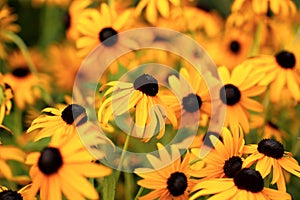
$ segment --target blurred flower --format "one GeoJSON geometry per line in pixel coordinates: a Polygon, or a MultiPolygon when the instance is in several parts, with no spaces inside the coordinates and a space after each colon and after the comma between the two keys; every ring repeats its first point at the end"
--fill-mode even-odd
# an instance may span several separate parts
{"type": "Polygon", "coordinates": [[[221,100],[226,106],[226,111],[225,126],[229,126],[232,131],[236,125],[240,124],[246,134],[250,131],[249,123],[249,115],[247,110],[258,112],[263,112],[263,106],[258,102],[250,98],[251,97],[261,94],[265,91],[266,87],[257,85],[261,79],[265,77],[263,73],[257,73],[250,67],[246,67],[242,64],[233,69],[231,75],[226,67],[219,67],[218,70],[221,78],[224,84],[220,91],[220,96],[221,100]]]}
{"type": "Polygon", "coordinates": [[[146,14],[146,18],[151,24],[155,24],[157,20],[158,16],[158,12],[161,16],[168,18],[171,10],[170,5],[171,4],[174,6],[179,6],[180,4],[180,0],[141,0],[138,4],[135,10],[135,14],[136,16],[140,16],[144,8],[145,8],[146,14]]]}
{"type": "Polygon", "coordinates": [[[176,96],[170,96],[166,101],[166,102],[176,114],[178,118],[182,117],[184,121],[182,126],[197,124],[199,123],[202,114],[211,114],[211,103],[210,94],[207,86],[205,82],[201,76],[196,73],[192,73],[185,68],[181,68],[180,70],[179,79],[175,75],[171,75],[168,79],[169,84],[171,90],[173,90],[176,96]],[[191,77],[190,74],[195,74],[191,77]]]}
{"type": "Polygon", "coordinates": [[[150,154],[148,154],[147,158],[154,169],[142,168],[136,168],[135,173],[144,179],[138,181],[138,185],[142,187],[154,190],[144,196],[138,199],[143,200],[155,199],[159,198],[163,200],[167,200],[172,199],[177,200],[188,200],[189,192],[192,186],[192,184],[190,180],[190,176],[187,172],[189,165],[189,154],[187,153],[181,162],[180,152],[175,145],[171,145],[171,154],[168,153],[167,149],[160,144],[157,144],[160,158],[158,158],[150,154]],[[167,166],[163,168],[162,166],[167,166]]]}
{"type": "Polygon", "coordinates": [[[214,195],[209,199],[223,199],[230,200],[251,199],[270,200],[268,199],[277,200],[291,200],[291,196],[287,193],[264,187],[264,182],[262,177],[259,172],[249,168],[244,168],[237,173],[233,178],[228,178],[208,180],[201,181],[195,185],[191,192],[196,192],[191,196],[190,200],[194,200],[201,196],[214,195]]]}
{"type": "Polygon", "coordinates": [[[32,186],[30,189],[30,196],[33,197],[39,192],[41,200],[62,200],[62,192],[67,199],[84,199],[84,197],[91,199],[98,199],[99,197],[97,191],[85,177],[89,177],[93,178],[107,176],[113,171],[109,168],[92,162],[93,158],[89,152],[83,147],[80,139],[74,134],[67,140],[52,140],[49,145],[40,152],[34,152],[29,154],[26,159],[26,164],[33,165],[30,170],[30,176],[32,180],[32,186]]]}
{"type": "Polygon", "coordinates": [[[274,102],[279,102],[286,97],[282,97],[282,90],[287,88],[292,97],[296,101],[300,101],[300,93],[298,79],[299,81],[299,74],[297,71],[298,66],[299,66],[294,52],[290,51],[283,50],[273,55],[275,56],[269,55],[263,55],[248,59],[246,62],[253,67],[255,71],[259,71],[268,75],[260,81],[259,85],[266,85],[270,84],[270,99],[274,102]]]}
{"type": "Polygon", "coordinates": [[[30,198],[29,193],[28,195],[31,185],[27,185],[20,189],[21,190],[15,191],[11,190],[3,186],[0,186],[0,199],[7,200],[36,200],[36,198],[30,198]]]}
{"type": "Polygon", "coordinates": [[[5,47],[6,42],[9,42],[9,40],[6,35],[8,32],[12,32],[14,33],[19,31],[20,29],[19,25],[13,23],[17,20],[17,15],[15,14],[11,14],[11,10],[9,8],[6,4],[6,1],[1,1],[0,4],[0,58],[3,59],[7,57],[7,53],[6,46],[5,47]]]}
{"type": "Polygon", "coordinates": [[[242,167],[250,167],[253,163],[257,161],[255,168],[257,170],[260,172],[263,178],[267,176],[273,169],[273,176],[271,184],[277,184],[279,190],[286,191],[285,178],[284,179],[283,169],[299,177],[300,177],[300,167],[297,161],[293,158],[291,153],[284,151],[283,145],[277,141],[272,139],[263,139],[256,145],[245,145],[243,152],[246,154],[251,154],[245,160],[242,167]]]}
{"type": "MultiPolygon", "coordinates": [[[[227,128],[223,128],[221,133],[222,141],[215,135],[208,136],[214,145],[214,149],[202,160],[206,163],[206,167],[200,169],[194,168],[189,172],[191,176],[199,178],[211,179],[216,178],[222,178],[226,177],[229,178],[233,178],[234,176],[242,167],[243,160],[242,159],[242,152],[245,141],[244,140],[244,136],[241,128],[236,128],[234,131],[230,132],[227,128]]],[[[200,149],[192,149],[192,151],[198,150],[200,149]]],[[[194,152],[195,156],[198,154],[194,152]]]]}
{"type": "Polygon", "coordinates": [[[164,134],[165,130],[165,124],[164,119],[165,117],[170,120],[174,127],[177,127],[177,120],[173,110],[164,103],[164,98],[167,98],[167,96],[163,97],[160,95],[158,81],[152,76],[147,74],[143,74],[137,78],[133,83],[116,81],[110,82],[102,86],[101,90],[107,86],[112,86],[104,94],[105,98],[112,93],[112,95],[104,100],[98,112],[98,119],[103,125],[107,125],[110,118],[113,114],[117,116],[129,112],[133,108],[135,108],[135,124],[133,136],[140,138],[143,138],[144,143],[145,142],[149,141],[154,134],[157,127],[159,127],[160,131],[156,138],[160,139],[164,134]]]}
{"type": "Polygon", "coordinates": [[[3,81],[3,76],[0,72],[0,125],[2,124],[5,115],[9,115],[10,111],[12,107],[12,103],[11,101],[13,97],[13,93],[11,87],[3,81]]]}
{"type": "Polygon", "coordinates": [[[235,0],[232,5],[232,10],[233,12],[238,11],[241,9],[245,10],[251,8],[249,9],[253,9],[255,13],[260,14],[266,15],[267,14],[269,9],[276,15],[282,16],[283,17],[287,17],[296,14],[297,10],[295,3],[291,0],[244,0],[235,0]]]}
{"type": "Polygon", "coordinates": [[[24,163],[26,154],[24,152],[17,148],[13,146],[11,146],[0,144],[0,177],[5,177],[7,180],[16,182],[20,184],[25,184],[29,182],[29,178],[26,176],[14,176],[10,167],[9,166],[6,162],[6,161],[10,160],[14,160],[20,162],[20,163],[24,163]]]}

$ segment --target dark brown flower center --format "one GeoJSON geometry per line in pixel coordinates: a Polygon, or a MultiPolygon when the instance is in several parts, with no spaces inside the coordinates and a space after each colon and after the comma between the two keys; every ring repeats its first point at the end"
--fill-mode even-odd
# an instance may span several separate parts
{"type": "Polygon", "coordinates": [[[257,150],[261,153],[269,157],[276,158],[274,159],[279,159],[283,157],[284,153],[284,148],[282,144],[277,141],[273,139],[262,139],[258,144],[257,150]]]}
{"type": "Polygon", "coordinates": [[[224,103],[230,106],[234,105],[239,102],[239,101],[241,98],[241,93],[239,89],[235,86],[231,84],[227,84],[221,88],[220,93],[220,97],[223,103],[224,103]]]}
{"type": "Polygon", "coordinates": [[[77,104],[70,104],[62,111],[62,115],[61,116],[64,121],[68,124],[71,125],[78,117],[82,117],[81,118],[76,124],[76,126],[78,126],[84,124],[86,121],[87,123],[87,116],[85,108],[77,104]]]}
{"type": "Polygon", "coordinates": [[[229,47],[229,48],[232,53],[237,54],[240,52],[240,43],[238,41],[234,40],[230,42],[229,47]]]}
{"type": "Polygon", "coordinates": [[[182,99],[182,103],[183,107],[186,111],[191,113],[197,111],[201,108],[202,102],[201,97],[196,94],[189,94],[189,95],[185,97],[182,99]]]}
{"type": "Polygon", "coordinates": [[[187,178],[185,174],[181,172],[173,172],[169,178],[168,177],[167,184],[167,188],[171,195],[176,197],[181,195],[184,194],[185,191],[188,185],[187,178]]]}
{"type": "Polygon", "coordinates": [[[25,77],[30,74],[30,70],[26,67],[19,67],[17,68],[12,71],[12,75],[16,77],[21,78],[25,77]]]}
{"type": "Polygon", "coordinates": [[[111,27],[105,27],[107,28],[103,28],[99,33],[99,38],[100,42],[106,46],[106,47],[110,47],[116,44],[118,40],[118,32],[114,29],[111,27]]]}
{"type": "Polygon", "coordinates": [[[242,160],[241,158],[237,156],[234,156],[225,161],[225,163],[223,167],[224,172],[226,176],[226,177],[231,178],[233,178],[234,177],[236,173],[240,171],[242,167],[242,160]]]}
{"type": "Polygon", "coordinates": [[[246,190],[252,192],[252,193],[256,193],[262,191],[264,187],[264,182],[262,177],[260,173],[257,171],[253,169],[249,168],[245,168],[236,173],[236,174],[233,179],[236,186],[240,189],[246,190]]]}
{"type": "Polygon", "coordinates": [[[60,168],[63,164],[63,160],[60,152],[59,149],[52,147],[46,147],[41,153],[41,154],[38,161],[38,166],[41,172],[42,172],[47,175],[50,175],[56,173],[60,168]]]}
{"type": "Polygon", "coordinates": [[[293,69],[295,67],[296,63],[296,59],[293,53],[286,51],[282,51],[278,53],[275,56],[276,60],[279,66],[280,65],[282,68],[287,69],[293,69]]]}
{"type": "Polygon", "coordinates": [[[134,89],[138,90],[149,96],[156,96],[156,95],[158,92],[159,87],[158,86],[158,82],[153,76],[146,74],[144,74],[140,76],[134,81],[134,89]]]}
{"type": "Polygon", "coordinates": [[[0,200],[23,200],[23,197],[18,192],[10,190],[5,190],[1,192],[0,193],[0,200]]]}

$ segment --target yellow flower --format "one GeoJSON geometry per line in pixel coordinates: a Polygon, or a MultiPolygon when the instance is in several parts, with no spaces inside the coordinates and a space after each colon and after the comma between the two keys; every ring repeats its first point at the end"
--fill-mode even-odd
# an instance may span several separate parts
{"type": "Polygon", "coordinates": [[[275,56],[269,55],[263,55],[252,58],[247,60],[246,62],[253,67],[255,71],[259,71],[262,73],[266,73],[266,76],[260,81],[260,85],[266,85],[270,84],[270,98],[272,102],[279,102],[282,98],[282,91],[287,88],[290,94],[295,101],[300,101],[300,92],[298,80],[299,80],[299,74],[297,70],[299,65],[294,52],[292,51],[283,50],[273,55],[275,56]]]}
{"type": "Polygon", "coordinates": [[[170,8],[170,4],[172,4],[174,6],[179,6],[180,4],[180,0],[141,0],[138,4],[135,10],[135,15],[139,16],[145,7],[146,11],[146,18],[151,24],[155,24],[157,20],[158,16],[158,13],[162,16],[167,18],[169,15],[171,9],[170,8]]]}
{"type": "Polygon", "coordinates": [[[0,4],[0,58],[3,59],[7,57],[7,52],[5,44],[8,40],[7,35],[6,37],[7,32],[17,32],[21,29],[20,28],[17,24],[12,23],[17,20],[17,15],[13,14],[11,14],[11,12],[9,8],[6,4],[6,1],[1,1],[0,4]]]}
{"type": "Polygon", "coordinates": [[[243,164],[243,167],[250,167],[253,163],[257,161],[255,168],[260,172],[263,178],[267,176],[273,169],[273,176],[271,184],[277,184],[279,190],[286,191],[285,179],[284,176],[283,169],[299,177],[300,177],[300,167],[297,161],[293,158],[291,153],[284,151],[283,145],[277,141],[272,139],[263,139],[256,145],[249,145],[245,146],[243,152],[246,154],[252,154],[246,158],[243,164]]]}
{"type": "Polygon", "coordinates": [[[100,108],[98,112],[98,121],[104,125],[107,125],[112,115],[118,116],[130,111],[135,107],[135,125],[133,135],[139,138],[143,138],[145,142],[149,141],[154,134],[157,127],[160,129],[157,138],[160,139],[164,135],[165,129],[165,123],[164,118],[166,117],[170,120],[174,127],[177,127],[177,120],[175,114],[171,108],[164,103],[164,99],[159,92],[159,88],[158,81],[152,76],[148,74],[144,74],[135,79],[134,83],[117,81],[113,81],[103,85],[100,91],[107,86],[111,87],[104,93],[104,97],[110,96],[103,101],[100,108]]]}
{"type": "Polygon", "coordinates": [[[49,145],[40,152],[34,152],[29,154],[26,159],[26,163],[32,166],[30,170],[30,176],[32,180],[32,185],[30,189],[30,196],[33,197],[40,191],[40,200],[62,200],[62,192],[67,199],[85,199],[85,197],[92,199],[98,199],[99,197],[97,191],[85,177],[89,177],[93,178],[107,176],[113,171],[109,168],[92,162],[93,158],[89,152],[83,147],[80,139],[75,134],[68,139],[63,141],[59,140],[52,140],[49,145]]]}
{"type": "Polygon", "coordinates": [[[262,15],[266,15],[269,9],[276,15],[282,16],[283,17],[287,17],[296,14],[297,10],[297,8],[295,4],[292,0],[235,0],[232,5],[232,10],[233,12],[238,11],[241,9],[247,9],[251,8],[253,9],[255,13],[262,15]]]}
{"type": "Polygon", "coordinates": [[[11,87],[3,81],[3,76],[0,72],[0,125],[2,124],[5,115],[9,115],[10,111],[12,107],[12,103],[11,101],[13,97],[13,93],[11,87]]]}
{"type": "MultiPolygon", "coordinates": [[[[243,160],[242,159],[242,150],[244,146],[244,139],[242,129],[238,128],[231,132],[226,128],[222,128],[221,139],[212,134],[209,137],[213,144],[215,144],[214,149],[202,160],[206,163],[205,167],[200,169],[194,168],[190,171],[190,175],[194,177],[201,178],[209,179],[218,178],[233,178],[234,176],[242,167],[243,160]]],[[[199,152],[199,149],[192,149],[192,151],[196,156],[197,154],[195,151],[199,152]]]]}
{"type": "Polygon", "coordinates": [[[287,193],[264,187],[264,182],[262,177],[259,172],[254,170],[250,168],[244,168],[237,173],[234,178],[228,178],[208,180],[201,181],[194,186],[193,190],[191,191],[196,193],[191,196],[190,200],[194,200],[201,196],[214,195],[209,198],[211,200],[220,200],[218,199],[227,200],[255,199],[264,200],[291,200],[291,196],[287,193]]]}
{"type": "Polygon", "coordinates": [[[139,200],[153,200],[158,198],[162,200],[168,200],[172,199],[177,200],[188,200],[189,192],[192,186],[190,176],[187,172],[189,165],[189,154],[187,153],[182,161],[181,160],[179,151],[175,145],[171,145],[171,154],[160,144],[158,144],[158,150],[160,157],[156,157],[150,154],[146,155],[153,169],[143,168],[136,168],[135,173],[144,179],[138,181],[138,185],[142,186],[142,187],[155,190],[139,198],[139,200]]]}
{"type": "Polygon", "coordinates": [[[29,178],[26,176],[14,176],[9,166],[6,162],[8,160],[14,160],[19,162],[22,163],[24,162],[26,154],[19,149],[15,147],[6,145],[0,144],[0,177],[5,177],[7,180],[14,181],[21,184],[25,184],[29,182],[29,178]]]}
{"type": "Polygon", "coordinates": [[[263,112],[263,106],[258,102],[250,98],[261,94],[265,91],[266,87],[257,85],[262,78],[264,78],[264,73],[258,73],[250,67],[246,67],[242,64],[234,68],[231,75],[226,67],[218,67],[219,74],[224,84],[220,91],[220,97],[222,102],[226,105],[226,109],[225,126],[229,126],[232,131],[236,125],[240,124],[246,134],[250,131],[249,123],[249,115],[248,110],[259,112],[263,112]]]}

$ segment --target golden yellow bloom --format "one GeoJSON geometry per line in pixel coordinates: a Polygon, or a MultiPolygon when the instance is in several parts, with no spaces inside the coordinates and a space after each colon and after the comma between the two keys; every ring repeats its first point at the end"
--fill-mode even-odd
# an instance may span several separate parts
{"type": "Polygon", "coordinates": [[[177,127],[177,120],[174,111],[164,103],[164,98],[168,98],[167,96],[163,97],[159,92],[159,88],[158,81],[152,76],[148,74],[144,74],[135,79],[134,83],[117,81],[110,82],[102,86],[101,91],[104,87],[109,86],[111,87],[103,94],[105,98],[98,112],[98,121],[104,125],[107,125],[112,115],[118,116],[131,111],[135,108],[135,125],[132,137],[133,136],[141,138],[147,143],[155,133],[155,129],[159,127],[159,132],[156,138],[160,139],[164,135],[165,129],[165,117],[170,120],[174,127],[177,127]],[[107,97],[108,95],[112,96],[107,97]]]}
{"type": "Polygon", "coordinates": [[[254,170],[250,168],[244,168],[237,173],[234,178],[227,178],[199,181],[191,191],[196,193],[191,196],[190,200],[194,200],[201,196],[214,195],[209,198],[211,200],[220,200],[218,199],[227,200],[255,199],[262,200],[291,200],[291,196],[288,193],[271,189],[264,187],[264,182],[262,177],[259,172],[254,170]]]}
{"type": "MultiPolygon", "coordinates": [[[[242,168],[242,151],[245,143],[244,138],[243,132],[242,132],[241,128],[236,128],[234,131],[230,132],[227,128],[223,128],[221,134],[219,138],[212,134],[209,137],[213,144],[215,144],[214,149],[205,157],[203,161],[205,162],[205,167],[200,169],[194,168],[190,171],[190,175],[194,177],[209,179],[220,178],[233,178],[236,173],[242,168]]],[[[192,150],[196,156],[197,154],[195,151],[199,152],[199,149],[192,149],[192,150]]]]}
{"type": "Polygon", "coordinates": [[[29,154],[26,159],[26,163],[32,166],[30,170],[30,176],[32,180],[32,186],[30,189],[30,196],[33,197],[39,192],[40,198],[42,200],[62,200],[62,192],[67,199],[85,200],[85,198],[94,199],[98,199],[99,197],[97,191],[85,177],[89,177],[93,178],[107,176],[113,171],[109,168],[92,162],[93,158],[89,152],[82,146],[82,142],[77,135],[73,135],[67,140],[52,140],[49,145],[40,152],[34,152],[29,154]]]}
{"type": "Polygon", "coordinates": [[[12,103],[11,101],[13,97],[13,93],[11,87],[3,81],[3,76],[0,72],[0,125],[1,125],[4,119],[5,115],[7,115],[9,114],[12,107],[12,103]]]}
{"type": "Polygon", "coordinates": [[[6,4],[6,1],[1,1],[0,4],[0,58],[3,59],[7,57],[7,52],[5,44],[5,42],[9,42],[8,41],[7,35],[6,37],[7,32],[17,32],[21,29],[20,28],[17,24],[12,23],[15,22],[17,19],[17,15],[13,14],[11,14],[11,12],[9,8],[6,4]]]}
{"type": "Polygon", "coordinates": [[[296,14],[297,10],[295,3],[291,0],[235,0],[232,6],[232,10],[233,12],[237,11],[241,9],[249,9],[249,8],[253,9],[255,13],[260,14],[266,15],[269,9],[276,15],[282,16],[283,17],[287,17],[296,14]]]}
{"type": "Polygon", "coordinates": [[[250,67],[245,66],[242,64],[235,67],[230,75],[228,68],[224,67],[218,67],[219,74],[222,80],[224,85],[221,89],[220,94],[221,101],[226,105],[226,111],[225,126],[229,126],[232,131],[236,125],[240,124],[246,134],[250,131],[249,123],[249,115],[248,110],[256,112],[263,112],[263,106],[258,102],[250,98],[258,95],[263,93],[267,87],[263,86],[258,86],[259,81],[264,77],[264,73],[257,72],[250,67]]]}
{"type": "Polygon", "coordinates": [[[168,18],[166,17],[169,17],[170,9],[171,11],[170,4],[171,4],[174,6],[179,6],[180,4],[180,0],[141,0],[137,6],[135,10],[135,15],[140,16],[144,8],[146,9],[145,12],[146,12],[145,15],[146,19],[152,24],[155,24],[157,20],[158,16],[158,12],[161,16],[168,18]]]}
{"type": "Polygon", "coordinates": [[[257,161],[255,168],[260,172],[263,178],[267,176],[273,169],[273,176],[271,184],[277,184],[278,189],[282,191],[286,191],[286,187],[284,173],[283,169],[299,177],[300,177],[300,167],[297,161],[293,158],[291,153],[284,151],[283,145],[277,141],[272,139],[263,139],[256,145],[249,145],[245,146],[243,152],[246,154],[251,154],[245,160],[242,167],[249,167],[257,161]]]}
{"type": "Polygon", "coordinates": [[[147,157],[153,169],[143,168],[136,168],[135,173],[144,179],[138,181],[138,185],[146,188],[154,190],[139,199],[142,200],[153,200],[158,198],[162,200],[168,200],[172,199],[177,200],[188,200],[189,192],[193,185],[190,179],[190,176],[187,172],[189,165],[189,154],[187,153],[182,161],[181,160],[179,151],[175,145],[171,145],[171,154],[160,144],[158,144],[158,150],[160,157],[158,158],[154,156],[149,154],[147,157]]]}

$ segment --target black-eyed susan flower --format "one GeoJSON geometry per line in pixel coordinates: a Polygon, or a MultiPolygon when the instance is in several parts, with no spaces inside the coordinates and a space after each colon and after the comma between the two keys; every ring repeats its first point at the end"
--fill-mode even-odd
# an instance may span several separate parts
{"type": "Polygon", "coordinates": [[[123,41],[118,37],[118,33],[125,28],[126,22],[129,18],[131,14],[131,10],[127,10],[121,13],[117,13],[113,7],[109,7],[106,3],[101,3],[99,10],[90,8],[82,12],[78,21],[77,28],[81,35],[76,41],[76,45],[78,49],[78,55],[82,57],[87,56],[89,52],[99,44],[103,44],[106,48],[111,50],[110,52],[115,54],[114,51],[117,51],[120,46],[124,47],[128,47],[127,41],[123,41]],[[123,46],[121,42],[125,42],[123,46]]]}
{"type": "Polygon", "coordinates": [[[156,127],[160,129],[159,133],[156,137],[159,139],[164,135],[165,129],[165,118],[170,120],[174,127],[177,127],[177,119],[173,110],[164,103],[164,99],[160,94],[158,81],[152,76],[148,74],[143,74],[137,77],[133,83],[129,82],[113,81],[102,86],[101,91],[104,87],[109,86],[111,87],[104,93],[105,98],[100,107],[98,114],[98,119],[101,124],[107,125],[112,115],[118,116],[130,111],[135,107],[135,125],[133,134],[131,135],[139,138],[143,138],[145,142],[149,141],[154,134],[156,127]],[[107,97],[108,95],[112,96],[107,97]]]}
{"type": "Polygon", "coordinates": [[[297,81],[299,78],[299,74],[297,71],[297,66],[299,65],[294,52],[292,51],[283,50],[273,55],[263,55],[252,58],[247,60],[251,66],[262,73],[266,73],[268,75],[260,81],[260,85],[266,85],[270,84],[270,98],[272,102],[279,102],[282,98],[282,90],[287,89],[292,98],[296,101],[300,101],[300,93],[299,84],[297,81]]]}
{"type": "Polygon", "coordinates": [[[267,87],[262,86],[258,86],[259,81],[264,77],[264,73],[257,73],[250,67],[246,67],[242,64],[235,67],[230,75],[228,68],[222,66],[218,68],[219,73],[224,85],[220,91],[220,97],[222,102],[226,105],[226,109],[225,126],[230,126],[232,131],[236,125],[240,124],[246,134],[250,131],[249,123],[249,117],[248,110],[259,112],[263,112],[263,106],[258,102],[250,98],[258,95],[263,93],[267,87]]]}
{"type": "Polygon", "coordinates": [[[173,90],[176,95],[173,100],[171,96],[166,100],[170,106],[174,111],[178,117],[182,117],[185,121],[183,122],[184,126],[190,124],[197,124],[200,122],[200,118],[202,114],[207,114],[208,116],[211,112],[211,103],[210,94],[207,86],[205,82],[201,76],[195,73],[194,76],[190,76],[190,74],[186,68],[181,68],[179,77],[172,75],[168,78],[169,85],[171,90],[173,90]]]}
{"type": "Polygon", "coordinates": [[[77,104],[71,104],[69,105],[58,105],[57,108],[47,108],[43,109],[42,114],[37,118],[33,121],[31,125],[27,131],[29,133],[36,130],[38,131],[34,139],[36,141],[40,139],[45,137],[49,137],[54,135],[58,135],[62,138],[67,138],[72,135],[77,135],[77,130],[76,130],[78,126],[86,124],[88,120],[86,110],[81,106],[77,104]]]}
{"type": "Polygon", "coordinates": [[[7,36],[7,32],[11,32],[15,33],[19,31],[20,29],[19,25],[13,23],[17,20],[17,16],[16,14],[12,14],[10,8],[6,5],[6,1],[1,1],[0,4],[0,58],[4,59],[5,58],[7,57],[7,52],[6,45],[5,43],[9,41],[9,38],[7,36]]]}
{"type": "Polygon", "coordinates": [[[188,200],[189,192],[192,186],[192,183],[190,179],[190,176],[187,172],[189,165],[189,154],[187,153],[181,162],[180,152],[175,145],[171,145],[171,154],[160,144],[158,144],[158,151],[160,156],[159,158],[150,154],[146,156],[154,169],[142,168],[136,168],[135,173],[144,179],[138,181],[138,185],[146,188],[154,190],[138,199],[143,200],[156,199],[167,200],[171,199],[178,200],[188,200]]]}
{"type": "Polygon", "coordinates": [[[170,4],[174,6],[179,6],[180,4],[180,0],[141,0],[138,4],[135,10],[135,15],[140,16],[144,8],[145,8],[145,16],[148,21],[152,24],[155,24],[157,20],[158,16],[158,13],[162,16],[167,18],[169,15],[171,9],[170,8],[170,4]]]}
{"type": "Polygon", "coordinates": [[[297,8],[295,4],[292,0],[261,0],[263,1],[257,0],[250,0],[252,1],[244,0],[235,0],[232,5],[232,10],[233,12],[238,11],[241,9],[253,9],[254,12],[261,15],[265,15],[267,14],[269,9],[276,15],[282,16],[283,17],[287,17],[296,14],[297,10],[297,8]]]}
{"type": "MultiPolygon", "coordinates": [[[[218,139],[219,137],[212,134],[208,137],[213,141],[214,147],[212,150],[203,160],[205,163],[205,167],[200,169],[194,168],[190,171],[190,175],[195,177],[202,178],[210,179],[217,178],[233,178],[236,173],[242,168],[242,150],[244,146],[244,142],[243,133],[240,127],[231,132],[226,128],[222,129],[221,137],[222,141],[218,139]]],[[[196,155],[198,154],[194,151],[200,149],[192,149],[196,155]]]]}
{"type": "Polygon", "coordinates": [[[18,161],[16,162],[24,163],[26,155],[24,152],[17,148],[13,146],[11,146],[0,144],[0,177],[3,177],[7,179],[7,180],[14,181],[21,184],[25,184],[29,182],[29,178],[26,176],[17,176],[13,175],[13,173],[10,167],[6,161],[11,160],[18,161]]]}
{"type": "Polygon", "coordinates": [[[190,200],[194,200],[201,196],[214,195],[209,198],[211,200],[216,200],[220,199],[225,200],[235,200],[248,199],[271,200],[291,200],[291,196],[287,193],[280,191],[264,187],[264,182],[262,177],[260,173],[250,168],[244,168],[238,172],[233,178],[227,178],[208,180],[201,181],[193,187],[192,192],[196,192],[191,196],[190,200]]]}
{"type": "Polygon", "coordinates": [[[31,185],[29,184],[20,189],[21,190],[15,191],[11,190],[4,186],[0,186],[0,199],[7,200],[36,200],[36,198],[34,198],[30,197],[29,192],[29,188],[30,190],[31,185]]]}
{"type": "Polygon", "coordinates": [[[67,199],[85,199],[85,197],[92,199],[98,199],[99,197],[97,191],[85,177],[89,177],[93,178],[107,176],[113,171],[105,166],[91,162],[94,159],[88,151],[84,147],[81,140],[75,135],[71,135],[68,140],[51,140],[48,147],[44,148],[41,152],[34,152],[29,154],[26,159],[26,164],[32,165],[30,172],[30,176],[32,180],[32,185],[30,189],[30,196],[33,197],[39,192],[40,198],[42,200],[62,200],[62,192],[67,199]]]}
{"type": "Polygon", "coordinates": [[[284,175],[284,170],[288,171],[288,172],[300,177],[300,167],[297,161],[293,158],[291,153],[284,150],[284,146],[276,140],[272,139],[263,139],[256,145],[246,145],[243,150],[245,154],[251,154],[245,160],[242,167],[249,167],[256,162],[257,162],[255,167],[261,174],[263,178],[267,176],[273,169],[273,176],[271,184],[277,184],[279,190],[286,191],[286,187],[284,175]]]}
{"type": "Polygon", "coordinates": [[[5,115],[7,115],[9,114],[12,107],[12,102],[13,94],[12,90],[10,86],[4,82],[3,81],[3,76],[0,72],[0,125],[1,125],[4,119],[5,115]]]}

